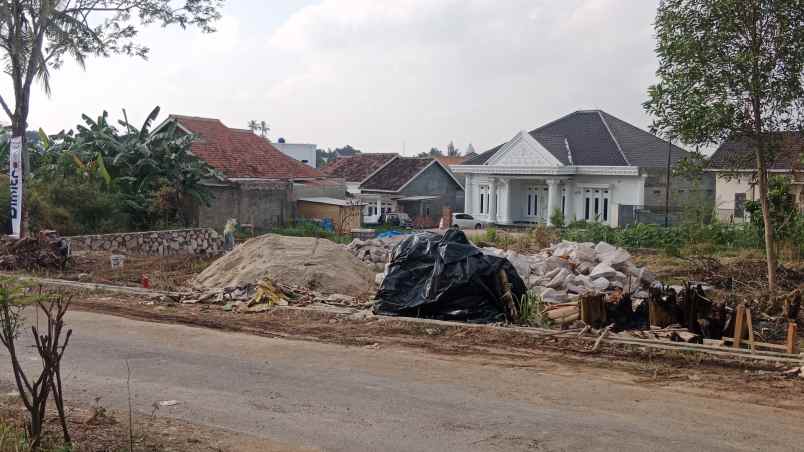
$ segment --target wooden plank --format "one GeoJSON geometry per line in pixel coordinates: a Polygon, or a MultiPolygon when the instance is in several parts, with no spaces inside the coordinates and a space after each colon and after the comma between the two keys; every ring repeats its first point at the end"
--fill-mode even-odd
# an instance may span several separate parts
{"type": "Polygon", "coordinates": [[[580,307],[580,320],[589,325],[596,328],[600,327],[607,322],[607,314],[605,306],[605,295],[591,292],[588,292],[581,296],[578,304],[580,307]]]}
{"type": "MultiPolygon", "coordinates": [[[[752,342],[756,347],[762,348],[766,348],[785,351],[788,349],[787,345],[776,344],[763,342],[747,341],[743,341],[743,344],[751,345],[752,342]]],[[[725,343],[731,343],[735,340],[732,338],[724,338],[721,340],[725,343]]]]}
{"type": "Polygon", "coordinates": [[[750,308],[746,307],[745,312],[746,319],[746,323],[748,334],[749,345],[752,351],[756,350],[755,349],[755,340],[753,331],[752,316],[750,308]]]}
{"type": "Polygon", "coordinates": [[[740,348],[742,340],[744,323],[745,315],[745,304],[740,304],[737,308],[735,316],[735,323],[734,334],[733,347],[740,348]]]}
{"type": "Polygon", "coordinates": [[[798,352],[798,346],[797,323],[794,321],[788,323],[788,327],[786,345],[786,349],[787,353],[793,354],[798,352]]]}

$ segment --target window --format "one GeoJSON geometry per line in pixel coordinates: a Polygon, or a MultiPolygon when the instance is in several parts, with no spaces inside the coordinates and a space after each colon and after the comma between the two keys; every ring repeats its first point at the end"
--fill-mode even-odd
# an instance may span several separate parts
{"type": "Polygon", "coordinates": [[[608,221],[608,207],[609,199],[607,198],[603,198],[603,221],[606,222],[608,221]]]}
{"type": "Polygon", "coordinates": [[[590,221],[590,199],[587,195],[587,197],[585,197],[585,208],[584,219],[588,221],[589,219],[590,221]]]}
{"type": "Polygon", "coordinates": [[[744,218],[745,214],[746,193],[735,193],[734,198],[734,218],[744,218]]]}
{"type": "Polygon", "coordinates": [[[470,215],[466,214],[457,214],[456,217],[456,219],[465,220],[471,220],[475,219],[470,215]]]}
{"type": "Polygon", "coordinates": [[[430,217],[431,215],[431,210],[429,206],[425,208],[425,215],[426,217],[430,217]]]}
{"type": "Polygon", "coordinates": [[[489,187],[488,185],[480,185],[480,214],[489,214],[489,201],[490,203],[489,187]]]}
{"type": "Polygon", "coordinates": [[[529,186],[528,189],[527,204],[526,208],[527,216],[531,217],[539,215],[539,187],[533,186],[529,186]]]}

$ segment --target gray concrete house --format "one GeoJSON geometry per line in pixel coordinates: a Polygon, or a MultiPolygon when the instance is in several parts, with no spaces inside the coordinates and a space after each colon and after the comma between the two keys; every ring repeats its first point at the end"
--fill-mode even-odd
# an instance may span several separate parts
{"type": "Polygon", "coordinates": [[[419,226],[436,226],[445,207],[454,211],[463,209],[464,199],[463,186],[450,170],[437,160],[432,158],[416,158],[395,156],[359,185],[359,199],[367,204],[364,211],[364,221],[368,223],[376,222],[381,214],[387,212],[404,212],[414,219],[419,226]]]}

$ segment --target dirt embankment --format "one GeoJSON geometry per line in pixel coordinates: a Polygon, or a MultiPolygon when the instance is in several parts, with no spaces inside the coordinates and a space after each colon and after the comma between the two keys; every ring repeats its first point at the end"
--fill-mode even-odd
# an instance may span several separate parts
{"type": "Polygon", "coordinates": [[[370,268],[351,254],[342,246],[328,240],[305,237],[291,237],[268,234],[247,241],[228,254],[216,261],[197,276],[191,283],[197,287],[207,289],[238,287],[256,283],[266,278],[291,286],[298,286],[328,294],[343,294],[355,297],[364,297],[373,294],[375,274],[370,268]]]}

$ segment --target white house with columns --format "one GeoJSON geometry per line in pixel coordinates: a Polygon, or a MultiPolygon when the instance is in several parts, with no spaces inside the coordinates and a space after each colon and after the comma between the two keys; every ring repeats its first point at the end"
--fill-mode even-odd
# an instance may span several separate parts
{"type": "Polygon", "coordinates": [[[508,141],[460,165],[452,165],[453,172],[466,174],[464,214],[476,220],[480,226],[486,223],[501,225],[549,224],[555,212],[560,212],[566,222],[582,220],[604,223],[613,226],[620,225],[620,213],[645,204],[646,184],[651,169],[666,168],[669,151],[674,165],[686,152],[649,133],[599,110],[577,111],[529,132],[521,131],[508,141]]]}

